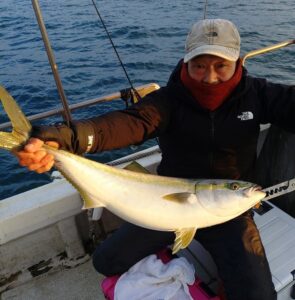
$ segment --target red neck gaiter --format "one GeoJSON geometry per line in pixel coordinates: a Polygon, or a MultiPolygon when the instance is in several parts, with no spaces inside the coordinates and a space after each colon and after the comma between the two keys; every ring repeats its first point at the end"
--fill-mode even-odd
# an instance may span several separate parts
{"type": "Polygon", "coordinates": [[[188,88],[196,100],[203,108],[213,111],[217,109],[227,98],[232,92],[241,80],[242,76],[242,67],[241,60],[238,60],[235,73],[230,79],[224,82],[214,85],[198,82],[189,76],[187,68],[187,64],[183,63],[181,71],[181,80],[184,85],[188,88]]]}

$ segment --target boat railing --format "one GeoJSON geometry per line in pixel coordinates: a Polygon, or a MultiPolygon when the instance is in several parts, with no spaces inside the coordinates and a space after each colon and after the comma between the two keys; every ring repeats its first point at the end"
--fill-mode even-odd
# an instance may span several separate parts
{"type": "MultiPolygon", "coordinates": [[[[70,111],[76,110],[100,103],[115,100],[122,100],[126,102],[129,99],[136,97],[133,90],[131,88],[127,88],[120,91],[97,98],[86,100],[79,103],[73,104],[69,106],[70,111]]],[[[33,121],[47,118],[52,116],[64,114],[64,110],[62,107],[54,109],[48,111],[28,116],[28,120],[33,121]]],[[[159,84],[153,83],[149,83],[151,84],[142,85],[135,88],[139,95],[143,97],[149,93],[156,90],[160,88],[159,84]]],[[[7,128],[11,126],[11,122],[8,122],[0,124],[0,129],[7,128]]]]}

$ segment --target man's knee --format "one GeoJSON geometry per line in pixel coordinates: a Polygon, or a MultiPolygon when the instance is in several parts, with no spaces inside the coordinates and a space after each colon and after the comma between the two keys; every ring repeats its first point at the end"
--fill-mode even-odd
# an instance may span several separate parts
{"type": "Polygon", "coordinates": [[[104,251],[102,251],[101,247],[97,247],[93,254],[92,259],[93,265],[97,272],[98,272],[104,275],[105,276],[111,276],[116,275],[113,270],[113,268],[109,258],[104,254],[104,251]]]}
{"type": "Polygon", "coordinates": [[[277,298],[277,294],[274,288],[275,287],[268,287],[270,288],[266,290],[266,289],[262,287],[262,290],[260,286],[260,289],[252,290],[254,289],[248,290],[248,298],[246,299],[261,300],[259,299],[272,300],[276,300],[277,298]]]}

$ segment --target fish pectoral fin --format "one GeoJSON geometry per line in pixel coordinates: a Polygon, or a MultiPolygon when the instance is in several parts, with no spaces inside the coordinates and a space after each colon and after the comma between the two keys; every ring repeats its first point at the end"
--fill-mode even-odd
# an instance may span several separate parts
{"type": "Polygon", "coordinates": [[[190,244],[194,237],[196,232],[197,228],[183,228],[185,229],[176,230],[175,233],[176,237],[173,246],[172,253],[174,254],[180,250],[185,248],[190,244]]]}
{"type": "Polygon", "coordinates": [[[83,208],[83,209],[87,209],[99,207],[105,207],[105,205],[101,203],[98,199],[93,199],[93,197],[87,193],[82,191],[83,192],[79,191],[84,203],[83,208]]]}
{"type": "Polygon", "coordinates": [[[189,198],[193,195],[195,198],[195,194],[193,194],[189,192],[182,192],[178,193],[168,194],[161,197],[165,200],[166,200],[174,202],[183,203],[187,202],[189,198]]]}

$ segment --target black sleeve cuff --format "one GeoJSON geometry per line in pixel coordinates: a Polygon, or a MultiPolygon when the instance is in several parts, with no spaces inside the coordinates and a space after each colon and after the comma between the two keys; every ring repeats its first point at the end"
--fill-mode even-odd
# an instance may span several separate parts
{"type": "Polygon", "coordinates": [[[50,126],[34,126],[32,127],[31,136],[32,137],[38,138],[44,141],[53,141],[57,142],[60,146],[61,149],[66,150],[72,152],[74,152],[74,135],[73,130],[64,124],[60,123],[62,124],[58,124],[50,126]]]}
{"type": "Polygon", "coordinates": [[[74,121],[72,124],[72,128],[75,134],[75,153],[81,154],[82,153],[95,152],[95,145],[96,139],[94,127],[92,125],[90,121],[84,120],[80,120],[82,121],[74,121]]]}
{"type": "Polygon", "coordinates": [[[71,123],[71,127],[69,127],[65,124],[61,123],[55,125],[49,126],[33,126],[31,133],[31,137],[35,137],[40,139],[44,141],[54,141],[59,144],[61,149],[72,152],[73,153],[80,154],[88,152],[92,152],[94,144],[95,136],[95,132],[93,127],[90,122],[86,121],[75,121],[71,123]]]}

